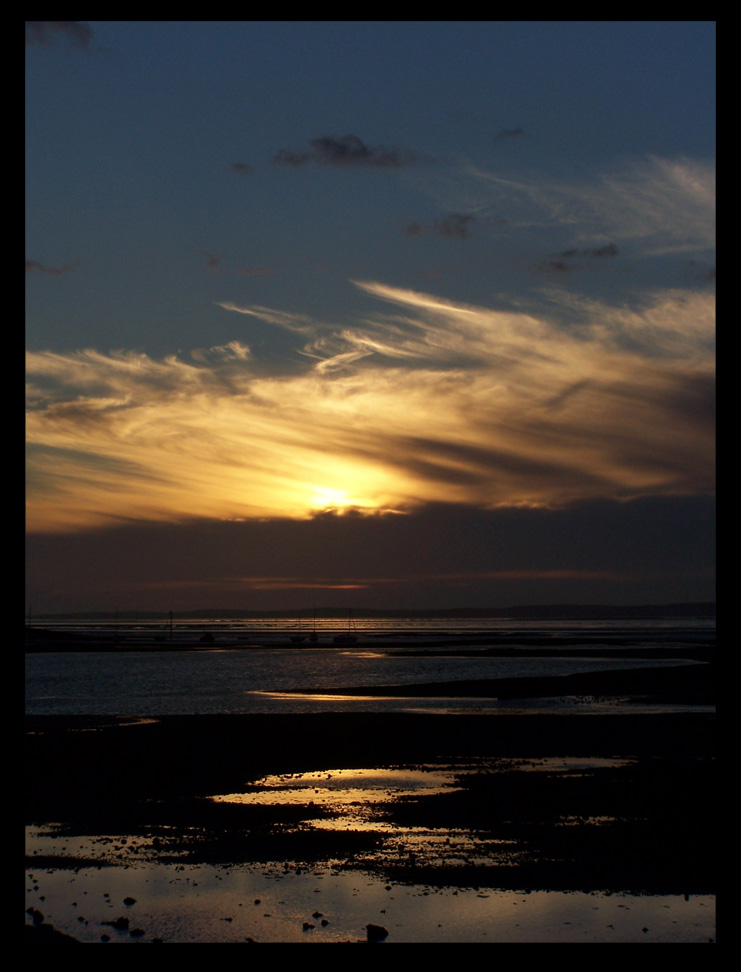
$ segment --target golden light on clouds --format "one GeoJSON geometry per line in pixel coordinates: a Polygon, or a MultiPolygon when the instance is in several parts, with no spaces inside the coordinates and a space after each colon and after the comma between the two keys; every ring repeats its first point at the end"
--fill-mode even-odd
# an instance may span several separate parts
{"type": "Polygon", "coordinates": [[[268,376],[254,368],[249,347],[238,341],[192,353],[190,362],[173,356],[157,361],[144,354],[90,351],[28,353],[28,527],[34,531],[76,530],[128,520],[307,518],[322,510],[399,513],[433,501],[487,506],[556,506],[596,498],[626,499],[642,495],[686,495],[713,489],[714,449],[711,407],[714,379],[714,299],[708,294],[678,291],[653,296],[640,307],[616,307],[572,298],[567,317],[467,306],[376,283],[356,284],[385,310],[340,330],[265,308],[222,304],[226,311],[252,315],[300,334],[307,367],[300,373],[268,376]]]}

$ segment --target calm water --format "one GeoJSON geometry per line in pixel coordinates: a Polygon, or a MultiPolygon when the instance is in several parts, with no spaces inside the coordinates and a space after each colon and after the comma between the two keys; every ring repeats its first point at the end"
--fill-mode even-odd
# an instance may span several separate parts
{"type": "MultiPolygon", "coordinates": [[[[485,888],[470,890],[393,884],[372,876],[322,866],[287,874],[282,864],[221,867],[142,864],[129,866],[86,867],[60,870],[28,868],[26,902],[40,908],[54,926],[84,943],[99,943],[102,930],[110,933],[110,944],[148,942],[156,935],[169,943],[244,943],[247,936],[258,942],[291,943],[365,942],[365,925],[369,920],[383,923],[390,933],[386,943],[708,943],[716,940],[714,896],[642,895],[545,891],[519,892],[485,888]],[[142,940],[100,925],[124,912],[147,933],[142,940]],[[329,918],[325,928],[312,916],[318,909],[329,918]],[[132,908],[120,904],[129,894],[137,900],[132,908]],[[302,927],[307,918],[313,927],[307,932],[302,927]]],[[[90,858],[100,854],[100,846],[90,839],[77,842],[50,837],[41,840],[42,851],[76,853],[90,858]]],[[[136,852],[136,838],[127,838],[127,848],[136,852]]]]}
{"type": "Polygon", "coordinates": [[[131,622],[90,621],[38,622],[41,627],[61,631],[109,635],[116,632],[127,641],[151,641],[153,637],[166,641],[190,641],[206,633],[213,634],[221,644],[250,642],[284,644],[295,634],[307,635],[314,627],[322,643],[330,642],[333,635],[347,631],[349,626],[363,639],[380,640],[393,636],[409,638],[412,647],[415,639],[446,638],[469,634],[490,634],[497,639],[511,637],[513,642],[524,636],[539,635],[546,646],[550,638],[561,635],[594,636],[596,641],[605,636],[623,636],[647,645],[668,640],[680,644],[715,636],[715,620],[666,618],[651,620],[541,620],[474,618],[461,619],[377,618],[354,617],[343,619],[319,617],[313,619],[304,615],[292,618],[263,620],[245,619],[195,619],[170,623],[162,620],[131,622]]]}
{"type": "MultiPolygon", "coordinates": [[[[279,622],[203,621],[174,626],[172,642],[193,640],[207,632],[217,638],[212,650],[153,652],[136,649],[137,640],[151,641],[153,634],[170,640],[169,626],[160,624],[120,625],[121,639],[131,640],[132,650],[115,652],[44,652],[26,654],[26,711],[31,714],[147,715],[362,710],[507,708],[514,704],[485,700],[411,700],[383,698],[383,685],[569,673],[685,663],[681,659],[597,658],[606,638],[620,637],[645,648],[708,642],[714,635],[714,621],[601,622],[512,622],[477,620],[463,622],[358,620],[355,625],[360,642],[346,650],[331,644],[331,636],[348,627],[340,621],[317,619],[320,644],[291,647],[290,636],[307,627],[298,619],[279,622]],[[512,644],[511,656],[495,658],[474,654],[468,657],[422,655],[414,650],[423,642],[449,643],[472,632],[491,634],[491,644],[512,644]],[[524,636],[547,650],[557,635],[580,638],[570,657],[522,657],[517,646],[524,636]],[[323,691],[359,685],[379,685],[379,697],[358,699],[320,698],[323,691]],[[384,643],[393,637],[398,644],[400,633],[410,654],[396,655],[384,652],[384,643]],[[311,690],[314,695],[297,697],[282,695],[295,689],[311,690]],[[234,647],[252,641],[276,645],[271,648],[234,647]]],[[[538,708],[564,704],[560,701],[538,700],[538,708]]],[[[103,631],[100,625],[87,624],[67,627],[103,631]]]]}

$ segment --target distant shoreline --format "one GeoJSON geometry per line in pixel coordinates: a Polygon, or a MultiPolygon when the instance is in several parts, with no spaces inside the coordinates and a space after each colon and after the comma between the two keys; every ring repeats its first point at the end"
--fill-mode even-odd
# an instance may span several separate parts
{"type": "MultiPolygon", "coordinates": [[[[524,605],[500,608],[394,609],[353,608],[355,618],[376,619],[408,618],[450,620],[472,619],[553,620],[570,620],[691,619],[711,619],[716,617],[716,602],[689,602],[633,605],[568,604],[524,605]]],[[[170,616],[179,621],[199,619],[210,620],[233,618],[251,620],[292,618],[314,614],[326,618],[347,618],[347,608],[328,607],[260,611],[231,608],[208,608],[185,611],[118,611],[39,613],[30,619],[29,623],[61,621],[146,620],[168,620],[170,616]]]]}

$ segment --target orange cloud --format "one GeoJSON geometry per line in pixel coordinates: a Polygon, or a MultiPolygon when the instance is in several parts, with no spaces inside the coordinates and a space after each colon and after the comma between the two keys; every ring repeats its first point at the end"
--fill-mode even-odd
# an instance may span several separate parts
{"type": "Polygon", "coordinates": [[[688,495],[712,491],[714,480],[714,427],[711,410],[714,382],[714,303],[711,295],[680,291],[655,295],[630,309],[571,298],[569,327],[547,316],[467,305],[367,281],[356,286],[391,309],[337,330],[270,309],[222,304],[225,309],[268,319],[303,336],[307,367],[299,374],[267,376],[253,368],[250,350],[237,341],[194,353],[190,362],[174,356],[157,361],[144,354],[88,351],[28,353],[28,525],[31,530],[74,530],[129,520],[307,518],[323,510],[396,513],[436,501],[487,507],[557,506],[598,498],[622,499],[651,495],[688,495]]]}

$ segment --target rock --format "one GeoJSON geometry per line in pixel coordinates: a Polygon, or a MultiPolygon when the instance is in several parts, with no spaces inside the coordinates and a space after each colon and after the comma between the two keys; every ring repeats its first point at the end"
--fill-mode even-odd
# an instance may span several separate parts
{"type": "Polygon", "coordinates": [[[118,930],[127,930],[129,926],[129,919],[122,916],[113,921],[105,921],[101,922],[101,924],[110,926],[118,930]]]}
{"type": "Polygon", "coordinates": [[[136,903],[137,901],[138,900],[130,896],[127,896],[124,900],[123,902],[125,905],[130,906],[136,903]]]}
{"type": "Polygon", "coordinates": [[[367,939],[368,942],[376,942],[383,941],[389,934],[387,929],[382,926],[371,923],[366,925],[367,939]]]}
{"type": "Polygon", "coordinates": [[[44,921],[44,915],[38,910],[32,907],[27,909],[27,913],[31,916],[34,925],[41,925],[44,921]]]}

